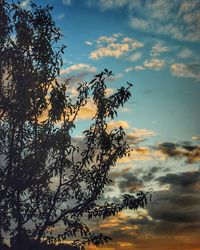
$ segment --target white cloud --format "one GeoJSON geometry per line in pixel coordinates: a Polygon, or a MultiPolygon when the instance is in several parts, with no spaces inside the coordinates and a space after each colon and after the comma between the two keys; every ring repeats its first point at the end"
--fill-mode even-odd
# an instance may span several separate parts
{"type": "Polygon", "coordinates": [[[91,52],[89,58],[95,60],[102,59],[100,58],[107,57],[113,57],[117,58],[121,57],[126,54],[135,50],[135,49],[143,47],[144,45],[143,43],[136,40],[132,38],[126,37],[122,37],[122,35],[120,34],[113,34],[113,35],[109,37],[107,36],[102,36],[97,39],[97,46],[95,50],[91,52]]]}
{"type": "Polygon", "coordinates": [[[132,18],[130,21],[131,28],[132,27],[136,29],[139,29],[144,31],[148,29],[149,27],[149,23],[143,19],[139,18],[132,18]]]}
{"type": "Polygon", "coordinates": [[[146,69],[142,66],[137,65],[137,66],[134,67],[135,72],[136,71],[141,71],[146,69]]]}
{"type": "Polygon", "coordinates": [[[145,68],[150,69],[159,70],[163,68],[165,64],[165,60],[161,59],[154,59],[150,60],[145,60],[144,65],[145,68]]]}
{"type": "Polygon", "coordinates": [[[176,64],[172,64],[170,68],[173,75],[181,77],[193,78],[199,81],[200,79],[200,65],[198,64],[188,64],[178,63],[176,64]]]}
{"type": "Polygon", "coordinates": [[[63,74],[68,74],[72,72],[78,71],[82,71],[90,73],[94,73],[96,72],[96,68],[90,65],[81,63],[80,64],[76,64],[61,70],[60,74],[62,75],[63,74]]]}
{"type": "Polygon", "coordinates": [[[143,66],[139,65],[138,65],[131,67],[126,68],[124,71],[128,73],[128,72],[133,71],[142,71],[146,69],[161,70],[165,65],[165,60],[159,59],[152,59],[150,60],[145,60],[143,66]]]}
{"type": "Polygon", "coordinates": [[[124,70],[124,71],[128,73],[129,72],[133,70],[133,67],[129,67],[124,70]]]}
{"type": "Polygon", "coordinates": [[[118,38],[122,36],[122,33],[116,33],[111,36],[118,38]]]}
{"type": "Polygon", "coordinates": [[[190,11],[194,10],[197,6],[197,4],[198,4],[196,0],[188,1],[189,0],[186,0],[182,1],[182,2],[180,6],[180,12],[183,13],[188,13],[186,12],[190,11]]]}
{"type": "Polygon", "coordinates": [[[62,0],[64,5],[71,5],[72,4],[72,0],[62,0]]]}
{"type": "Polygon", "coordinates": [[[90,53],[90,59],[97,60],[103,57],[113,57],[118,58],[125,54],[125,53],[129,51],[129,47],[128,44],[111,43],[106,47],[101,47],[90,53]]]}
{"type": "Polygon", "coordinates": [[[129,67],[125,69],[125,73],[126,71],[127,73],[131,71],[140,71],[145,70],[145,67],[137,65],[138,66],[133,67],[129,67]]]}
{"type": "Polygon", "coordinates": [[[142,53],[138,52],[133,54],[129,57],[129,60],[133,62],[139,60],[141,58],[141,54],[142,53]]]}
{"type": "Polygon", "coordinates": [[[62,20],[65,16],[65,14],[60,14],[57,18],[60,20],[62,20]]]}
{"type": "Polygon", "coordinates": [[[112,82],[117,80],[123,77],[123,73],[119,73],[112,75],[113,76],[106,77],[106,81],[108,82],[112,82]]]}
{"type": "Polygon", "coordinates": [[[94,44],[90,41],[85,41],[85,44],[91,46],[94,44]]]}
{"type": "Polygon", "coordinates": [[[24,0],[26,1],[22,1],[20,4],[21,7],[23,8],[27,8],[29,6],[30,2],[30,0],[24,0]]]}
{"type": "Polygon", "coordinates": [[[156,56],[158,56],[162,53],[171,51],[170,50],[170,48],[162,45],[161,43],[158,43],[153,46],[151,51],[151,55],[155,57],[156,56]]]}
{"type": "Polygon", "coordinates": [[[85,1],[87,6],[89,7],[93,7],[96,6],[100,8],[100,10],[105,11],[114,10],[112,9],[117,9],[125,7],[128,7],[128,9],[131,9],[140,4],[140,1],[138,0],[97,0],[89,0],[85,1]]]}
{"type": "Polygon", "coordinates": [[[114,43],[117,39],[117,37],[113,36],[109,37],[105,36],[101,36],[97,39],[97,43],[114,43]]]}
{"type": "Polygon", "coordinates": [[[99,7],[103,10],[107,10],[116,8],[120,8],[126,5],[129,1],[130,0],[100,0],[98,3],[99,7]]]}
{"type": "Polygon", "coordinates": [[[169,23],[167,24],[158,26],[156,30],[154,29],[156,28],[153,28],[151,29],[153,33],[156,33],[170,36],[175,39],[180,40],[188,40],[185,34],[183,38],[183,33],[180,28],[175,25],[171,23],[169,23]]]}
{"type": "Polygon", "coordinates": [[[194,12],[196,13],[191,12],[193,13],[188,13],[183,15],[183,21],[187,24],[189,25],[192,24],[192,23],[197,21],[198,19],[199,21],[200,15],[200,10],[198,11],[194,12]]]}
{"type": "Polygon", "coordinates": [[[199,140],[200,138],[199,136],[192,136],[192,140],[195,141],[199,140]]]}
{"type": "Polygon", "coordinates": [[[191,50],[187,48],[184,48],[176,55],[181,58],[187,58],[195,56],[194,55],[193,51],[191,51],[191,50]]]}
{"type": "Polygon", "coordinates": [[[127,16],[131,18],[129,18],[129,23],[132,28],[149,33],[158,34],[163,34],[171,37],[175,39],[187,41],[200,41],[200,32],[196,32],[200,29],[200,0],[168,0],[170,1],[162,0],[150,0],[146,1],[142,0],[98,0],[100,1],[92,0],[87,0],[86,3],[90,8],[95,6],[101,8],[99,10],[108,11],[120,8],[127,8],[127,16]]]}
{"type": "Polygon", "coordinates": [[[124,37],[122,40],[123,43],[128,44],[129,44],[130,48],[134,50],[134,49],[143,47],[145,45],[143,43],[136,40],[128,37],[124,37]]]}
{"type": "Polygon", "coordinates": [[[131,4],[129,4],[130,14],[130,26],[134,29],[140,30],[149,33],[166,35],[178,40],[189,41],[200,41],[200,32],[197,31],[200,30],[200,1],[196,0],[185,0],[187,1],[179,0],[175,1],[157,0],[151,1],[153,0],[146,1],[138,0],[136,5],[132,8],[130,8],[131,4]],[[134,13],[138,13],[137,18],[134,13]]]}

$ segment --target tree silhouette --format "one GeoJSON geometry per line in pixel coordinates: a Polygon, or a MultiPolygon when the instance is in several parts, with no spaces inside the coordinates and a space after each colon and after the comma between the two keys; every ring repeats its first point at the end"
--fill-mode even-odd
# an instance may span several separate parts
{"type": "Polygon", "coordinates": [[[127,87],[122,87],[114,94],[108,97],[106,93],[106,81],[113,73],[106,69],[94,77],[90,82],[79,84],[78,91],[78,96],[75,101],[66,96],[71,84],[67,79],[63,84],[58,81],[59,74],[62,63],[62,56],[65,46],[60,45],[61,31],[56,26],[50,14],[52,7],[41,7],[32,3],[30,9],[23,9],[20,4],[11,4],[7,1],[1,0],[0,5],[0,165],[0,232],[9,233],[13,239],[15,249],[22,250],[27,239],[37,242],[44,240],[48,243],[53,243],[73,237],[79,237],[80,240],[74,240],[73,245],[85,250],[85,245],[92,243],[97,246],[107,242],[110,238],[101,234],[93,234],[86,222],[96,217],[104,219],[109,216],[114,215],[125,209],[136,209],[143,206],[147,201],[147,194],[140,192],[136,196],[128,194],[123,196],[120,203],[110,203],[100,200],[105,187],[112,181],[107,177],[111,167],[115,166],[118,159],[128,154],[130,149],[125,140],[125,134],[122,127],[108,132],[106,123],[117,116],[117,111],[130,97],[130,90],[131,84],[127,82],[127,87]],[[90,94],[96,106],[96,113],[89,128],[84,133],[83,147],[79,147],[73,144],[72,132],[75,128],[75,121],[82,107],[86,105],[90,94]],[[57,223],[64,224],[64,230],[58,235],[52,233],[57,223]]]}

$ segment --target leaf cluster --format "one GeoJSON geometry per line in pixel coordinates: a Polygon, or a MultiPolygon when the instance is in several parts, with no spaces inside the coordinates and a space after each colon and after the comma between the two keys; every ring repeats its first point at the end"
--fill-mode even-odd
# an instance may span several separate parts
{"type": "Polygon", "coordinates": [[[87,221],[97,217],[104,219],[110,216],[115,215],[125,209],[130,209],[134,210],[147,204],[147,193],[141,193],[136,196],[128,194],[124,196],[119,204],[106,202],[102,205],[101,199],[107,185],[111,183],[109,172],[116,164],[119,159],[129,154],[130,148],[125,139],[125,133],[122,127],[109,131],[108,122],[116,117],[118,108],[126,103],[131,96],[130,89],[133,85],[128,82],[126,87],[122,87],[110,96],[106,95],[106,81],[113,73],[106,69],[96,76],[89,82],[80,83],[77,89],[78,95],[75,100],[67,95],[71,86],[69,79],[62,83],[58,80],[65,46],[61,45],[58,47],[61,36],[60,29],[56,27],[51,15],[51,6],[43,7],[32,4],[30,9],[23,9],[20,4],[10,4],[4,0],[0,3],[0,13],[1,17],[0,26],[0,230],[8,233],[15,238],[16,245],[19,249],[24,233],[30,239],[45,240],[49,243],[54,243],[69,238],[74,238],[79,236],[82,240],[75,240],[74,245],[83,248],[87,244],[91,243],[98,246],[108,241],[109,237],[98,234],[93,234],[87,221]],[[81,110],[88,103],[88,98],[92,98],[96,111],[89,128],[83,132],[83,140],[78,146],[73,143],[72,133],[75,128],[77,118],[81,110]],[[55,226],[62,223],[64,231],[55,235],[55,226]]]}

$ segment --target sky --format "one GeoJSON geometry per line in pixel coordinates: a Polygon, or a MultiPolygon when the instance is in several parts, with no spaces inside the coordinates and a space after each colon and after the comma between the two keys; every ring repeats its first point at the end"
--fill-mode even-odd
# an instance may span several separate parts
{"type": "MultiPolygon", "coordinates": [[[[109,123],[110,129],[121,126],[125,129],[128,141],[134,148],[129,158],[125,157],[118,162],[117,166],[110,174],[114,184],[106,191],[104,198],[117,201],[122,194],[153,188],[153,199],[147,207],[136,212],[130,211],[124,211],[115,217],[111,217],[107,220],[98,222],[92,226],[113,238],[111,243],[102,247],[101,250],[140,250],[166,250],[200,250],[200,170],[199,166],[200,156],[200,117],[199,113],[200,105],[200,0],[36,0],[35,2],[43,5],[49,4],[54,7],[52,14],[57,25],[61,28],[63,35],[62,42],[68,46],[63,57],[64,61],[60,76],[61,80],[70,77],[75,86],[77,81],[87,81],[105,68],[112,70],[115,75],[108,81],[108,94],[112,94],[117,89],[128,81],[134,85],[131,91],[132,97],[124,107],[119,110],[119,114],[116,120],[109,123]]],[[[82,110],[78,120],[75,135],[81,137],[82,131],[88,127],[95,112],[95,105],[89,100],[88,105],[82,110]]],[[[72,87],[70,95],[74,96],[78,95],[76,89],[72,87]]],[[[23,7],[28,7],[30,0],[22,1],[23,7]]],[[[89,250],[96,249],[90,246],[89,250]]]]}

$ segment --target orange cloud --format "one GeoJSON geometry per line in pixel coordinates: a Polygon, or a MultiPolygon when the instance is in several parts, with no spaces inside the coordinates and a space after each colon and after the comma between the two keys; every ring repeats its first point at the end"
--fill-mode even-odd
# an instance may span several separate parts
{"type": "Polygon", "coordinates": [[[131,151],[129,156],[126,156],[118,160],[119,163],[127,163],[133,161],[145,161],[158,160],[162,160],[166,159],[166,156],[161,151],[157,150],[153,150],[147,147],[139,147],[135,148],[131,151]]]}
{"type": "Polygon", "coordinates": [[[78,119],[83,120],[91,119],[95,116],[96,112],[96,106],[93,101],[92,99],[88,99],[87,104],[85,106],[81,107],[81,108],[77,117],[78,119]]]}
{"type": "Polygon", "coordinates": [[[149,137],[154,137],[152,136],[158,135],[156,133],[150,130],[144,129],[142,129],[134,128],[132,132],[128,133],[127,132],[127,136],[126,138],[129,144],[133,144],[138,143],[143,141],[149,137]]]}
{"type": "Polygon", "coordinates": [[[101,47],[90,53],[90,59],[97,60],[103,57],[113,57],[118,58],[122,56],[125,53],[129,51],[129,45],[127,44],[112,43],[105,47],[101,47]]]}
{"type": "Polygon", "coordinates": [[[98,60],[104,57],[113,57],[117,58],[121,57],[127,53],[132,51],[138,48],[140,48],[144,46],[144,44],[134,39],[127,37],[121,38],[121,34],[115,34],[110,37],[104,36],[99,37],[97,40],[97,46],[96,50],[92,51],[90,54],[89,58],[94,60],[98,60]]]}
{"type": "Polygon", "coordinates": [[[195,163],[200,161],[200,145],[185,145],[167,142],[165,142],[158,145],[157,150],[166,155],[166,157],[183,158],[185,158],[188,163],[195,163]]]}
{"type": "Polygon", "coordinates": [[[118,121],[110,121],[108,124],[107,131],[109,132],[114,129],[116,129],[120,127],[123,127],[121,128],[126,129],[130,127],[127,121],[120,120],[118,121]]]}

